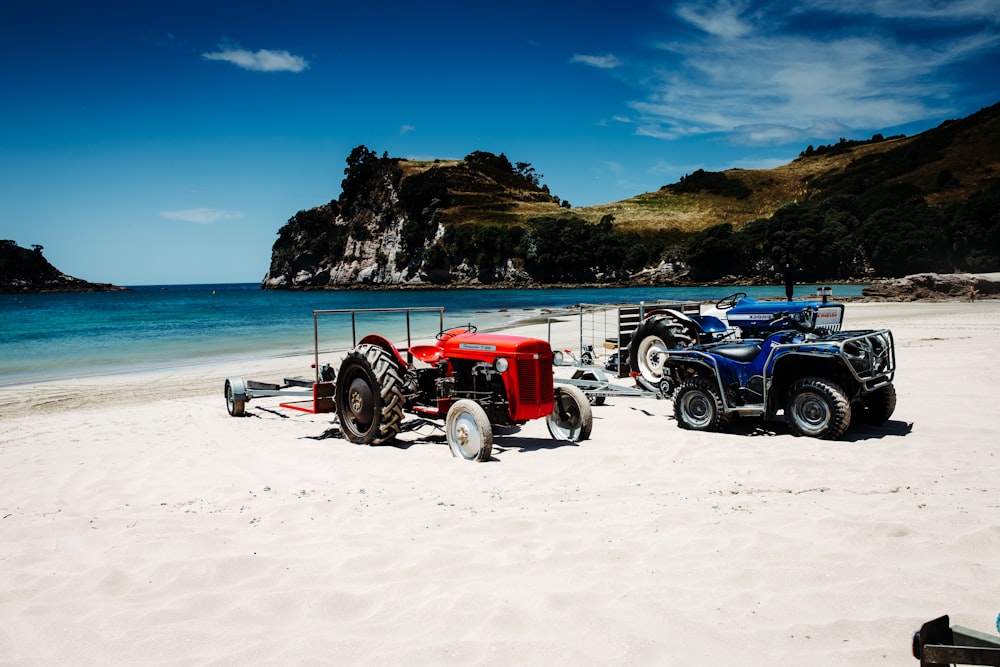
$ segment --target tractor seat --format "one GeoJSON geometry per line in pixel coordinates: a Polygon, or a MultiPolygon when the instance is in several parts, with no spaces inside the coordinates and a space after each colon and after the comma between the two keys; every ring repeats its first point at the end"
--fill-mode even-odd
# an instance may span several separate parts
{"type": "Polygon", "coordinates": [[[753,360],[761,351],[761,344],[723,344],[711,348],[710,352],[729,359],[740,362],[748,362],[753,360]]]}
{"type": "Polygon", "coordinates": [[[437,345],[416,345],[409,348],[411,354],[418,359],[428,364],[433,365],[437,363],[443,356],[443,351],[441,347],[437,345]]]}

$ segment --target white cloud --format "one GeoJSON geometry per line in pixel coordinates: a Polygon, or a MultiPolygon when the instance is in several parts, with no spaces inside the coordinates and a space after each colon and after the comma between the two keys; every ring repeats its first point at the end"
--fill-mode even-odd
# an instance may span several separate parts
{"type": "Polygon", "coordinates": [[[221,221],[239,219],[243,218],[243,213],[238,212],[207,208],[196,208],[172,211],[162,211],[161,216],[165,219],[203,224],[210,224],[221,221]]]}
{"type": "Polygon", "coordinates": [[[838,137],[851,134],[851,130],[872,131],[951,113],[949,98],[960,84],[954,76],[941,74],[999,47],[1000,37],[996,29],[1000,0],[874,0],[805,0],[793,6],[778,2],[764,5],[737,0],[690,0],[674,9],[681,26],[658,46],[662,58],[632,80],[642,81],[647,94],[629,104],[637,134],[669,140],[700,135],[721,135],[736,143],[763,145],[793,143],[820,136],[838,137]],[[933,29],[948,21],[949,31],[933,29]]]}
{"type": "Polygon", "coordinates": [[[804,5],[809,9],[822,9],[829,12],[853,15],[869,15],[881,18],[898,19],[930,19],[948,23],[972,21],[974,22],[985,21],[992,23],[1000,22],[1000,8],[996,0],[812,0],[804,5]]]}
{"type": "Polygon", "coordinates": [[[405,124],[400,127],[400,134],[405,135],[416,130],[415,126],[409,124],[405,124]]]}
{"type": "Polygon", "coordinates": [[[726,38],[738,38],[751,32],[752,28],[744,14],[746,7],[746,2],[726,0],[718,0],[710,6],[703,3],[686,3],[678,6],[676,11],[679,17],[709,34],[714,36],[726,38]]]}
{"type": "Polygon", "coordinates": [[[579,63],[602,69],[613,69],[623,65],[622,61],[615,56],[610,54],[602,55],[590,55],[574,54],[569,61],[571,63],[579,63]]]}
{"type": "Polygon", "coordinates": [[[306,69],[309,64],[304,58],[290,54],[287,50],[275,51],[264,49],[253,52],[236,46],[219,44],[219,51],[201,54],[204,59],[229,62],[249,71],[272,72],[286,71],[291,72],[300,72],[306,69]]]}

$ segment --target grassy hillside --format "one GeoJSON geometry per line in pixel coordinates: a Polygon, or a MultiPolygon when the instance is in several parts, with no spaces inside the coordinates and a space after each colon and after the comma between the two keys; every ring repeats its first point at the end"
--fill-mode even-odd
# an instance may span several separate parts
{"type": "MultiPolygon", "coordinates": [[[[995,105],[965,119],[944,122],[938,127],[914,136],[835,144],[779,167],[762,170],[731,169],[720,173],[728,180],[745,186],[746,196],[736,197],[705,190],[678,192],[673,184],[617,202],[571,209],[560,206],[558,202],[519,198],[517,191],[507,191],[507,196],[488,198],[481,192],[456,192],[458,204],[445,209],[444,218],[449,223],[493,223],[522,224],[532,217],[580,218],[593,223],[612,214],[616,227],[623,231],[647,232],[671,230],[687,235],[726,221],[737,227],[754,219],[771,217],[782,205],[839,194],[856,194],[903,183],[921,192],[932,206],[957,203],[1000,176],[1000,105],[995,105]]],[[[457,167],[461,161],[441,162],[402,162],[405,176],[437,167],[457,167]]]]}

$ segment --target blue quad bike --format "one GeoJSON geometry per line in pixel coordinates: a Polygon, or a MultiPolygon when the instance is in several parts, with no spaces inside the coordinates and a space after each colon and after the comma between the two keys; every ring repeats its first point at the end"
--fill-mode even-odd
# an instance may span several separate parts
{"type": "Polygon", "coordinates": [[[673,399],[675,417],[680,428],[699,431],[724,431],[736,416],[772,418],[782,411],[791,434],[833,440],[841,438],[853,421],[877,425],[889,420],[896,406],[894,340],[890,330],[839,331],[844,306],[825,302],[758,302],[736,294],[716,304],[723,309],[728,305],[727,318],[732,328],[710,316],[692,316],[686,321],[675,313],[652,314],[636,330],[629,347],[630,363],[639,383],[657,387],[661,394],[673,399]],[[823,312],[823,308],[836,308],[836,317],[823,312]]]}

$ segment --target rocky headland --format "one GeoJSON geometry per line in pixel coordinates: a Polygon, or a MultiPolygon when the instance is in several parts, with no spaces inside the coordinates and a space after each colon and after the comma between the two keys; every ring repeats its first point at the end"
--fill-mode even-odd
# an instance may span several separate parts
{"type": "Polygon", "coordinates": [[[14,294],[22,293],[116,291],[126,288],[104,283],[93,283],[64,273],[52,265],[42,254],[42,247],[37,245],[30,249],[20,247],[13,240],[0,240],[0,293],[14,294]]]}

